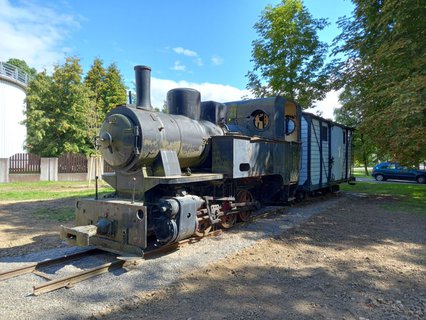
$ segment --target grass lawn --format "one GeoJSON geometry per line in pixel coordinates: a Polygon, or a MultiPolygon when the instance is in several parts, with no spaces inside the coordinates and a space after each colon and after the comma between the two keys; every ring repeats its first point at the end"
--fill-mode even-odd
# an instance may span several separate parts
{"type": "Polygon", "coordinates": [[[75,219],[75,210],[74,206],[62,206],[64,207],[59,207],[51,208],[47,207],[45,208],[39,208],[35,210],[32,214],[36,219],[41,220],[50,220],[54,221],[63,222],[71,221],[75,219]]]}
{"type": "Polygon", "coordinates": [[[379,195],[396,197],[401,200],[391,204],[387,203],[383,204],[385,208],[391,211],[399,211],[401,210],[410,212],[415,214],[426,215],[426,185],[416,184],[396,184],[386,183],[364,182],[356,182],[354,186],[347,184],[342,184],[340,189],[343,191],[365,193],[375,195],[379,195]]]}
{"type": "Polygon", "coordinates": [[[354,176],[357,177],[363,177],[361,178],[371,177],[372,167],[368,167],[368,171],[370,175],[370,176],[365,175],[365,171],[364,167],[355,167],[354,170],[354,176]]]}
{"type": "MultiPolygon", "coordinates": [[[[95,184],[93,181],[89,187],[89,182],[55,182],[39,181],[41,182],[15,183],[10,183],[0,184],[0,201],[4,201],[11,200],[15,201],[24,200],[45,200],[62,198],[81,197],[87,197],[95,194],[95,184]]],[[[113,192],[113,189],[106,185],[102,181],[99,185],[99,193],[106,193],[113,192]]]]}

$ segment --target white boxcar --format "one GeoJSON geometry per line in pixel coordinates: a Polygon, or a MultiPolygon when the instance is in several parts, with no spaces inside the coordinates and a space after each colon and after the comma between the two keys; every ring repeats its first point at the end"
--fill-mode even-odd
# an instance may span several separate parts
{"type": "Polygon", "coordinates": [[[353,152],[352,141],[353,129],[310,113],[302,112],[301,130],[302,150],[298,191],[298,196],[317,191],[337,191],[339,188],[339,183],[353,181],[353,152]]]}

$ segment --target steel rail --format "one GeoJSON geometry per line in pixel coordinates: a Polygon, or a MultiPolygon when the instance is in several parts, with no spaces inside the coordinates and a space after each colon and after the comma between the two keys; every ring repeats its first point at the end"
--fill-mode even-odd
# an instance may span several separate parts
{"type": "MultiPolygon", "coordinates": [[[[37,268],[55,265],[63,262],[75,260],[91,254],[105,251],[95,248],[90,249],[69,255],[65,255],[60,257],[39,262],[23,267],[0,273],[0,280],[4,280],[7,279],[28,273],[34,273],[48,280],[46,283],[37,286],[33,286],[33,295],[37,296],[46,293],[63,288],[69,288],[78,283],[102,274],[122,268],[136,262],[133,260],[128,260],[118,259],[100,266],[85,270],[72,275],[52,280],[49,276],[37,270],[37,268]]],[[[142,259],[146,259],[150,256],[154,256],[157,254],[176,249],[186,243],[190,244],[194,241],[198,241],[205,237],[212,236],[216,236],[222,233],[222,230],[214,230],[202,237],[192,237],[181,241],[177,243],[173,243],[162,247],[151,249],[145,252],[142,259]]]]}
{"type": "MultiPolygon", "coordinates": [[[[133,260],[124,260],[118,259],[111,262],[103,264],[103,265],[79,272],[73,275],[67,276],[62,278],[51,280],[43,284],[37,286],[33,286],[33,295],[37,296],[46,293],[59,289],[64,288],[69,288],[80,282],[84,281],[102,274],[116,270],[124,267],[127,265],[136,262],[133,260]]],[[[179,243],[173,243],[173,244],[162,247],[155,249],[150,250],[144,253],[144,257],[147,256],[152,255],[170,250],[176,249],[179,245],[179,243]]]]}
{"type": "Polygon", "coordinates": [[[101,250],[95,248],[92,248],[76,253],[68,255],[64,255],[59,257],[46,260],[34,263],[15,269],[5,271],[0,273],[0,281],[4,280],[23,275],[29,273],[33,272],[39,268],[46,267],[58,264],[69,261],[73,261],[94,253],[101,252],[101,250]]]}
{"type": "Polygon", "coordinates": [[[108,272],[118,269],[122,268],[128,261],[122,260],[115,260],[115,261],[108,263],[102,265],[91,269],[80,272],[76,274],[65,277],[58,279],[52,280],[45,283],[37,286],[33,286],[33,295],[37,296],[41,294],[46,293],[62,288],[66,287],[70,287],[80,282],[102,274],[108,272]]]}

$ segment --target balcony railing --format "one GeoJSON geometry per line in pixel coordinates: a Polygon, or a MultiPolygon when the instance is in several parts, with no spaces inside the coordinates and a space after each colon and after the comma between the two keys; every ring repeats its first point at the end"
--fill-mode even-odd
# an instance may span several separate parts
{"type": "Polygon", "coordinates": [[[13,79],[21,84],[25,86],[28,84],[29,78],[28,74],[17,67],[13,65],[4,62],[0,62],[0,75],[13,79]]]}

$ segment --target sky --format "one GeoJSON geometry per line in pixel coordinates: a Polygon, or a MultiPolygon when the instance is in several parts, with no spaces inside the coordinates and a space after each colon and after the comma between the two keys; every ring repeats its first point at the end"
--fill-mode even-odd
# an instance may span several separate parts
{"type": "MultiPolygon", "coordinates": [[[[75,56],[81,59],[81,65],[86,73],[96,57],[102,59],[105,66],[116,62],[129,89],[134,89],[134,65],[147,65],[152,68],[151,99],[153,106],[161,109],[168,90],[178,87],[191,87],[200,91],[202,100],[214,100],[222,102],[238,100],[251,94],[246,89],[247,80],[245,76],[252,67],[251,57],[252,41],[259,38],[252,26],[259,20],[262,10],[268,5],[276,5],[282,1],[275,0],[101,0],[0,0],[0,61],[6,61],[10,58],[22,59],[39,71],[45,69],[52,72],[54,65],[63,63],[66,56],[75,56]]],[[[353,4],[348,0],[305,0],[304,3],[314,18],[327,18],[331,24],[319,34],[320,40],[329,43],[340,33],[335,23],[339,17],[351,15],[353,4]]],[[[340,106],[337,92],[330,92],[324,101],[317,102],[318,107],[309,111],[321,111],[324,117],[332,118],[333,109],[340,106]]]]}

